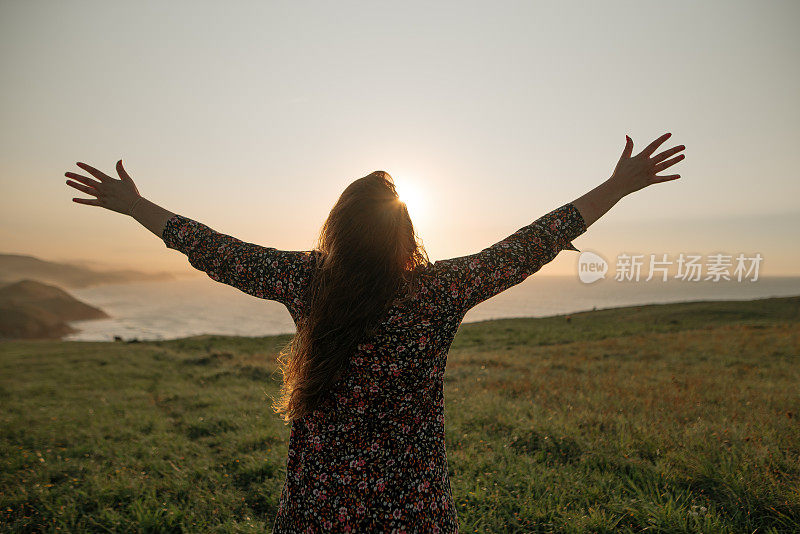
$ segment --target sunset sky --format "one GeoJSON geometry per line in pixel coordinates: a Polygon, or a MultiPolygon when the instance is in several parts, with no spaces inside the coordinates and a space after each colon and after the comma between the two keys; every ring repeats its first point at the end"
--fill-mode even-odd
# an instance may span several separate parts
{"type": "MultiPolygon", "coordinates": [[[[800,275],[800,174],[796,157],[800,140],[800,4],[796,2],[302,2],[17,2],[0,3],[0,53],[3,77],[0,153],[0,252],[142,270],[187,270],[188,262],[131,218],[70,200],[85,195],[66,185],[65,171],[81,172],[74,163],[81,160],[110,174],[121,157],[143,196],[162,206],[244,240],[288,250],[309,250],[334,201],[349,182],[379,168],[391,174],[406,197],[418,232],[432,260],[477,252],[558,206],[575,199],[610,176],[630,134],[635,154],[664,132],[674,133],[661,149],[684,143],[686,160],[660,174],[682,174],[680,180],[657,185],[627,197],[574,243],[611,259],[619,253],[762,253],[762,275],[800,275]]],[[[574,274],[577,253],[564,251],[542,274],[574,274]]]]}

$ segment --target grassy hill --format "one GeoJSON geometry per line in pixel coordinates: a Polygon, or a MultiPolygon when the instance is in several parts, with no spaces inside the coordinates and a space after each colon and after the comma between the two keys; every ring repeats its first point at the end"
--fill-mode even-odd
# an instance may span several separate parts
{"type": "MultiPolygon", "coordinates": [[[[742,301],[679,303],[604,310],[538,319],[507,319],[461,325],[449,356],[445,382],[447,443],[452,486],[463,532],[798,532],[800,526],[800,297],[742,301]]],[[[177,340],[141,343],[21,341],[0,343],[0,527],[10,532],[265,532],[272,526],[284,477],[289,427],[269,412],[266,394],[277,395],[276,352],[291,336],[258,337],[199,336],[177,340]]]]}

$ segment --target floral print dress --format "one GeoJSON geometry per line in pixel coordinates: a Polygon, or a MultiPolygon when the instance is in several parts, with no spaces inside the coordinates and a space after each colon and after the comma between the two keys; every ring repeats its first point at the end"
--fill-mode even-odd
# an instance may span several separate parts
{"type": "MultiPolygon", "coordinates": [[[[302,419],[292,421],[285,480],[273,526],[274,533],[355,532],[458,532],[458,517],[451,492],[445,444],[443,381],[448,350],[466,312],[479,303],[525,280],[565,249],[579,251],[570,242],[587,230],[584,219],[571,202],[554,210],[479,253],[429,263],[416,292],[393,302],[375,335],[359,344],[344,372],[320,407],[302,419]]],[[[284,303],[296,324],[303,320],[306,303],[302,295],[314,270],[316,256],[310,251],[285,251],[241,241],[177,213],[166,222],[162,238],[167,247],[184,253],[192,265],[216,281],[227,284],[256,297],[284,303]]]]}

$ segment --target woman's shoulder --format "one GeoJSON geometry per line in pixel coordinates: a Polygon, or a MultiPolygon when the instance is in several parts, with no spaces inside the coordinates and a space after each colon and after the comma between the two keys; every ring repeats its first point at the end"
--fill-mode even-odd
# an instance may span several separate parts
{"type": "Polygon", "coordinates": [[[436,275],[433,263],[428,262],[423,264],[418,265],[407,271],[402,278],[399,287],[400,301],[418,300],[431,296],[436,287],[436,275]]]}

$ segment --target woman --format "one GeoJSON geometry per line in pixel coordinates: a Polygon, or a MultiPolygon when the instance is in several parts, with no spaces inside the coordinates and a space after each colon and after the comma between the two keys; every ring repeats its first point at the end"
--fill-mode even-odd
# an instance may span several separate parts
{"type": "Polygon", "coordinates": [[[655,175],[683,159],[683,145],[652,155],[669,136],[668,132],[632,158],[633,143],[630,137],[611,177],[585,195],[554,210],[479,253],[430,263],[418,242],[405,205],[399,201],[390,176],[380,170],[354,181],[344,190],[321,229],[317,248],[311,251],[284,251],[243,242],[165,209],[142,197],[120,160],[117,164],[119,181],[84,163],[76,164],[96,179],[67,171],[67,184],[97,198],[72,200],[130,215],[174,249],[186,255],[190,263],[213,279],[255,296],[284,303],[295,322],[298,332],[278,357],[284,382],[274,407],[291,426],[286,477],[274,526],[274,532],[348,531],[353,532],[458,532],[458,520],[451,493],[445,447],[443,381],[447,352],[464,314],[479,303],[524,280],[566,249],[578,251],[571,243],[624,196],[650,185],[680,177],[655,175]]]}

